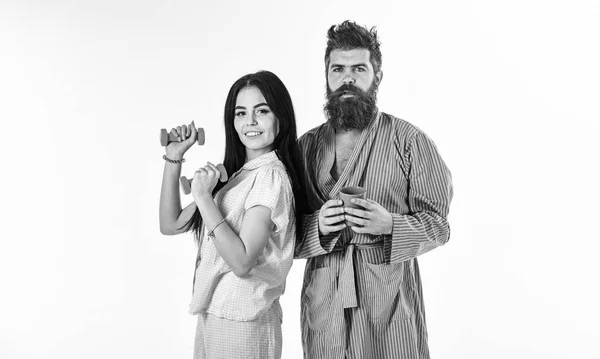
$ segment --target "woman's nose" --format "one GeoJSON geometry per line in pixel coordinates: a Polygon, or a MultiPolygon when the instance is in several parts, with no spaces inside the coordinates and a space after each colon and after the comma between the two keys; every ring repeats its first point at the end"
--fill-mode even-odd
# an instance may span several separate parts
{"type": "Polygon", "coordinates": [[[246,124],[249,125],[256,125],[257,123],[256,118],[256,114],[254,113],[250,113],[246,118],[246,124]]]}

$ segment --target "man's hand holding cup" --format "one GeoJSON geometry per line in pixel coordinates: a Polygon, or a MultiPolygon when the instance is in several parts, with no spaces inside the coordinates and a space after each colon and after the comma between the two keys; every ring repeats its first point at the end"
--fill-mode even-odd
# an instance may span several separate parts
{"type": "Polygon", "coordinates": [[[374,200],[363,198],[366,191],[363,187],[345,187],[340,190],[340,197],[344,204],[344,216],[346,225],[350,227],[355,233],[366,233],[375,235],[388,234],[392,234],[393,223],[391,214],[374,200]]]}

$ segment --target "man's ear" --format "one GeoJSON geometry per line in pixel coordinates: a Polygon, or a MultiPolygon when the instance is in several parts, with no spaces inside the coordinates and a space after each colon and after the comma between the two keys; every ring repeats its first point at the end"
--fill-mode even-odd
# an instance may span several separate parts
{"type": "Polygon", "coordinates": [[[383,73],[380,69],[380,71],[378,71],[375,75],[377,83],[378,86],[381,82],[383,77],[383,73]]]}

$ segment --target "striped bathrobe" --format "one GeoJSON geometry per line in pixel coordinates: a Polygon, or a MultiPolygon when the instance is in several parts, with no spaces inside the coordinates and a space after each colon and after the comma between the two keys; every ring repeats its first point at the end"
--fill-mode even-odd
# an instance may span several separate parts
{"type": "Polygon", "coordinates": [[[296,258],[308,258],[304,278],[301,302],[302,340],[305,358],[429,358],[426,323],[420,276],[416,257],[446,243],[449,239],[449,226],[446,219],[453,192],[450,173],[431,139],[419,129],[405,121],[380,112],[362,134],[345,168],[337,181],[330,174],[335,158],[335,132],[328,122],[304,134],[299,140],[306,166],[308,198],[313,214],[305,216],[301,241],[296,248],[296,258]],[[361,186],[367,189],[365,197],[374,200],[391,213],[393,220],[392,235],[357,234],[347,228],[340,232],[320,237],[318,230],[318,210],[328,199],[337,198],[340,189],[346,186],[361,186]]]}

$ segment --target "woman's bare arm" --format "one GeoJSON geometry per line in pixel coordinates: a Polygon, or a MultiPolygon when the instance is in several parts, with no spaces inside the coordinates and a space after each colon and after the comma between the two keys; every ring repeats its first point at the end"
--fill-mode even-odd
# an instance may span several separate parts
{"type": "MultiPolygon", "coordinates": [[[[196,205],[194,201],[182,210],[179,187],[179,178],[181,175],[182,164],[165,161],[160,197],[159,212],[160,232],[165,235],[173,235],[185,232],[184,225],[190,220],[196,209],[196,205]]],[[[188,126],[183,125],[172,129],[171,132],[181,140],[178,142],[171,142],[166,148],[166,157],[171,160],[180,161],[187,150],[192,146],[195,140],[197,132],[193,123],[188,126]]]]}

